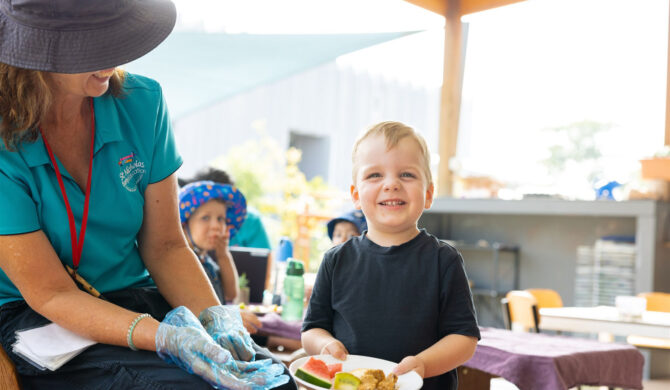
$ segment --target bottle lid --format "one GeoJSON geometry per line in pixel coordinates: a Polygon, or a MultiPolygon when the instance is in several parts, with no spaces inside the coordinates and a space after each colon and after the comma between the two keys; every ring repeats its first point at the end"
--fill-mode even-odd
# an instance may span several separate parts
{"type": "Polygon", "coordinates": [[[291,276],[302,276],[304,273],[304,265],[302,261],[293,259],[289,259],[288,262],[287,268],[286,275],[291,276]]]}
{"type": "Polygon", "coordinates": [[[289,258],[293,256],[293,247],[292,243],[288,237],[283,237],[280,239],[277,256],[277,261],[281,262],[285,262],[289,258]]]}

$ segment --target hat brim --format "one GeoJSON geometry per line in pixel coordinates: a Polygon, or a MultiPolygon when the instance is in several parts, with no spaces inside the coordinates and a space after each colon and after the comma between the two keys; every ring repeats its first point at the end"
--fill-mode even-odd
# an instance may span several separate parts
{"type": "Polygon", "coordinates": [[[50,30],[37,28],[21,24],[1,13],[0,18],[0,62],[21,68],[60,73],[82,73],[107,69],[122,65],[141,57],[155,48],[171,33],[176,21],[176,10],[173,2],[162,0],[133,1],[133,6],[120,18],[120,22],[97,27],[87,31],[50,30]]]}
{"type": "Polygon", "coordinates": [[[226,223],[229,227],[230,239],[234,237],[241,227],[245,220],[247,212],[246,209],[246,200],[243,194],[237,188],[227,184],[216,183],[209,181],[192,182],[180,189],[179,198],[180,219],[182,223],[186,223],[196,210],[205,203],[213,199],[220,200],[226,204],[226,223]],[[207,194],[203,195],[195,195],[199,188],[207,188],[207,194]]]}

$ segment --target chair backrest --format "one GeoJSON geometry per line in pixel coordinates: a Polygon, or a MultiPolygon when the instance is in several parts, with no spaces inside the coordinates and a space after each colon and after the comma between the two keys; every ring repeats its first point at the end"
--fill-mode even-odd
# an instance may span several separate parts
{"type": "Polygon", "coordinates": [[[651,311],[670,312],[670,294],[661,292],[648,292],[638,294],[638,296],[646,298],[647,302],[646,310],[651,311]]]}
{"type": "Polygon", "coordinates": [[[550,289],[536,288],[530,289],[524,290],[533,295],[537,301],[538,308],[550,308],[563,307],[563,303],[560,294],[554,290],[550,289]]]}
{"type": "Polygon", "coordinates": [[[539,333],[539,319],[538,314],[537,301],[533,295],[526,291],[516,290],[509,291],[504,299],[501,301],[507,322],[508,329],[514,330],[533,331],[539,333]]]}

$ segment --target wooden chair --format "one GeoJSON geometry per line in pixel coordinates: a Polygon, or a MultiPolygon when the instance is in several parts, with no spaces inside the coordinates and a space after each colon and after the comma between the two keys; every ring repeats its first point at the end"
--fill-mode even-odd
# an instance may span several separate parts
{"type": "Polygon", "coordinates": [[[2,347],[0,347],[0,389],[7,390],[20,390],[21,388],[19,378],[15,367],[13,363],[8,356],[2,347]]]}
{"type": "Polygon", "coordinates": [[[538,304],[536,299],[533,295],[526,291],[518,290],[511,290],[501,301],[503,308],[503,317],[505,321],[506,328],[512,330],[519,330],[527,332],[532,331],[539,333],[539,326],[538,304]]]}
{"type": "MultiPolygon", "coordinates": [[[[647,302],[646,310],[651,311],[670,312],[670,294],[659,292],[638,293],[638,296],[646,298],[647,302]]],[[[627,342],[638,347],[643,348],[670,349],[670,339],[649,337],[640,335],[631,335],[627,337],[627,342]]]]}
{"type": "Polygon", "coordinates": [[[534,296],[537,302],[538,309],[543,308],[552,308],[563,307],[563,303],[560,294],[554,290],[551,289],[535,288],[525,290],[534,296]]]}
{"type": "Polygon", "coordinates": [[[638,296],[640,297],[644,297],[647,301],[646,311],[670,312],[670,293],[656,292],[639,293],[638,296]]]}

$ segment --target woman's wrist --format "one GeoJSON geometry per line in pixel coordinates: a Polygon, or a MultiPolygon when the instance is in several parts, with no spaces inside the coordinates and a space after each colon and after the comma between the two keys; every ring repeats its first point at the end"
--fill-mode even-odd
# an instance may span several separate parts
{"type": "Polygon", "coordinates": [[[137,322],[132,333],[132,341],[135,347],[141,350],[145,350],[156,351],[156,346],[155,337],[160,323],[155,319],[151,317],[146,317],[137,322]]]}

